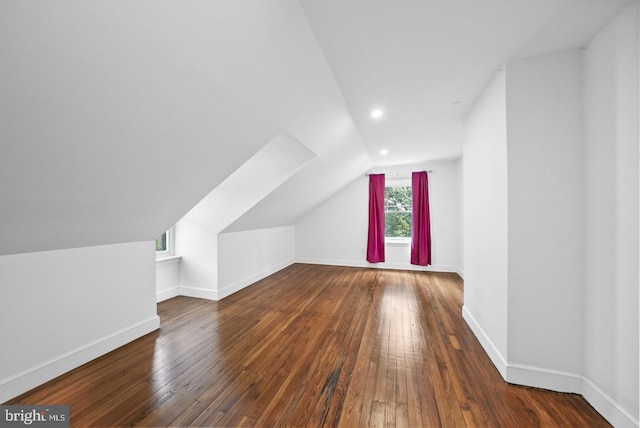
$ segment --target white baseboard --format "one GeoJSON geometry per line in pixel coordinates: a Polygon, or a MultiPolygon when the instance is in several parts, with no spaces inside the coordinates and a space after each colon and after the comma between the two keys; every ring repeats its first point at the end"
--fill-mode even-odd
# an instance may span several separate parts
{"type": "Polygon", "coordinates": [[[591,406],[616,428],[638,428],[639,420],[630,410],[626,409],[601,389],[591,380],[582,374],[578,374],[522,364],[507,363],[507,382],[515,384],[529,386],[560,392],[575,393],[583,396],[591,406]]]}
{"type": "Polygon", "coordinates": [[[156,296],[156,302],[158,303],[180,295],[180,287],[176,286],[169,289],[164,290],[160,291],[157,291],[156,296]]]}
{"type": "Polygon", "coordinates": [[[408,263],[394,262],[370,263],[365,260],[333,259],[301,258],[295,258],[297,263],[339,266],[369,268],[401,270],[422,271],[443,272],[456,273],[462,277],[463,272],[458,266],[452,265],[437,264],[428,266],[419,266],[408,263]]]}
{"type": "Polygon", "coordinates": [[[155,315],[136,324],[94,341],[86,345],[76,349],[5,379],[0,380],[0,404],[69,371],[109,352],[159,328],[160,322],[159,317],[155,315]]]}
{"type": "Polygon", "coordinates": [[[489,337],[484,331],[480,325],[470,312],[467,307],[463,305],[462,312],[462,316],[472,331],[499,372],[503,379],[507,380],[507,362],[505,358],[489,337]]]}
{"type": "Polygon", "coordinates": [[[516,363],[507,363],[507,375],[506,380],[511,383],[567,393],[582,393],[583,376],[579,374],[536,366],[516,363]]]}
{"type": "Polygon", "coordinates": [[[295,259],[291,258],[277,264],[257,273],[251,275],[241,280],[226,286],[217,291],[218,299],[222,299],[267,277],[295,263],[295,259]]]}
{"type": "Polygon", "coordinates": [[[561,392],[581,393],[582,389],[582,376],[579,374],[549,369],[531,365],[508,362],[504,355],[499,350],[477,321],[473,316],[466,306],[463,306],[462,313],[463,318],[467,323],[491,360],[500,373],[504,380],[510,383],[535,387],[561,392]]]}
{"type": "Polygon", "coordinates": [[[218,290],[188,286],[180,286],[157,292],[157,302],[163,301],[178,296],[184,296],[217,301],[222,299],[244,288],[295,263],[295,259],[291,258],[277,264],[257,273],[251,275],[241,280],[226,286],[218,290]]]}
{"type": "Polygon", "coordinates": [[[627,428],[638,428],[639,424],[638,417],[618,403],[601,389],[592,381],[582,374],[556,370],[530,365],[508,362],[496,347],[467,308],[463,306],[463,317],[483,347],[485,351],[504,379],[510,383],[546,389],[555,391],[581,394],[604,418],[617,428],[623,427],[627,428]]]}
{"type": "Polygon", "coordinates": [[[592,380],[583,375],[582,389],[581,393],[586,400],[609,422],[616,428],[637,428],[639,425],[638,417],[615,401],[612,397],[599,388],[592,380]]]}
{"type": "Polygon", "coordinates": [[[178,295],[183,296],[199,298],[209,300],[219,300],[217,291],[212,289],[208,289],[195,287],[185,286],[180,286],[178,295]]]}

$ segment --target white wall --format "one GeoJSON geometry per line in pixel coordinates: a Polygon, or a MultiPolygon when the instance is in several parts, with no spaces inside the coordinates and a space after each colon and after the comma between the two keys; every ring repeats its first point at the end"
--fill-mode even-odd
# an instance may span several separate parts
{"type": "Polygon", "coordinates": [[[288,134],[281,132],[204,198],[176,224],[176,253],[183,257],[180,271],[181,293],[195,297],[217,299],[219,294],[218,273],[218,234],[288,179],[315,156],[313,152],[288,134]]]}
{"type": "Polygon", "coordinates": [[[156,298],[157,302],[163,301],[176,296],[180,295],[180,283],[181,257],[168,257],[170,258],[161,259],[156,261],[156,298]]]}
{"type": "Polygon", "coordinates": [[[460,163],[456,160],[407,166],[385,167],[379,170],[387,173],[408,172],[429,169],[430,209],[432,233],[432,265],[426,268],[410,265],[410,246],[406,244],[386,244],[386,259],[384,263],[371,264],[366,261],[366,254],[368,219],[368,179],[364,174],[307,215],[296,224],[296,258],[297,262],[354,266],[445,271],[462,273],[460,267],[462,255],[461,244],[461,216],[459,171],[460,163]]]}
{"type": "Polygon", "coordinates": [[[184,295],[219,300],[268,276],[294,263],[295,259],[295,228],[292,226],[217,234],[217,245],[208,247],[215,249],[217,259],[213,263],[209,263],[211,269],[216,269],[216,287],[209,290],[195,289],[181,284],[181,273],[185,258],[181,256],[158,260],[156,264],[156,290],[158,302],[180,295],[184,295]]]}
{"type": "MultiPolygon", "coordinates": [[[[459,243],[460,257],[459,265],[462,273],[464,273],[464,249],[465,241],[464,218],[465,207],[464,206],[465,195],[464,182],[464,157],[461,157],[458,161],[458,176],[457,178],[459,185],[460,192],[458,196],[458,204],[460,207],[459,215],[460,215],[459,221],[460,229],[459,243]]],[[[464,274],[460,276],[464,278],[464,274]]]]}
{"type": "Polygon", "coordinates": [[[464,175],[464,253],[465,279],[463,315],[502,375],[506,377],[507,335],[507,257],[507,137],[506,114],[505,71],[501,70],[495,76],[476,103],[465,117],[463,139],[464,175]]]}
{"type": "Polygon", "coordinates": [[[206,221],[206,215],[202,220],[197,218],[195,213],[189,213],[178,222],[175,227],[176,245],[176,254],[181,255],[180,278],[181,294],[201,298],[214,299],[217,283],[218,272],[217,267],[217,234],[220,230],[206,221]]]}
{"type": "Polygon", "coordinates": [[[506,65],[506,80],[501,71],[466,118],[464,139],[465,299],[463,314],[507,382],[579,392],[615,426],[638,426],[639,256],[638,243],[639,163],[639,70],[638,2],[634,3],[604,30],[581,52],[566,52],[513,61],[506,65]]]}
{"type": "Polygon", "coordinates": [[[583,312],[584,220],[584,204],[582,122],[582,50],[574,50],[509,62],[506,67],[508,188],[508,360],[510,364],[508,381],[569,392],[580,392],[583,342],[582,337],[583,312]],[[540,369],[558,371],[554,379],[546,372],[543,376],[540,369]]]}
{"type": "Polygon", "coordinates": [[[158,328],[159,320],[156,314],[155,293],[155,256],[154,241],[4,256],[0,258],[0,335],[3,345],[0,354],[0,403],[5,401],[105,353],[158,328]]]}
{"type": "Polygon", "coordinates": [[[585,134],[586,240],[584,357],[585,397],[616,426],[631,426],[628,419],[638,422],[638,256],[638,115],[638,48],[638,3],[636,2],[594,38],[584,54],[585,110],[585,134]]]}
{"type": "Polygon", "coordinates": [[[368,182],[364,174],[355,180],[304,217],[296,225],[296,258],[297,262],[354,265],[366,262],[366,257],[368,186],[368,182]]]}
{"type": "Polygon", "coordinates": [[[218,243],[219,255],[218,259],[219,271],[219,285],[217,298],[221,299],[278,271],[294,263],[295,259],[295,228],[291,226],[276,228],[262,229],[238,232],[224,233],[218,235],[218,243]]]}

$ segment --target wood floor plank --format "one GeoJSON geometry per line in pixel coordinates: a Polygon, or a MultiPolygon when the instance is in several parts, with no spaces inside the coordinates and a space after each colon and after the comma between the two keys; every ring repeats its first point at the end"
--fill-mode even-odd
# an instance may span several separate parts
{"type": "Polygon", "coordinates": [[[257,426],[426,427],[472,427],[537,426],[605,427],[610,425],[580,396],[511,385],[505,383],[462,318],[463,282],[456,274],[398,271],[295,264],[219,302],[179,297],[158,304],[162,328],[12,400],[7,404],[69,404],[72,426],[182,426],[215,427],[257,426]]]}

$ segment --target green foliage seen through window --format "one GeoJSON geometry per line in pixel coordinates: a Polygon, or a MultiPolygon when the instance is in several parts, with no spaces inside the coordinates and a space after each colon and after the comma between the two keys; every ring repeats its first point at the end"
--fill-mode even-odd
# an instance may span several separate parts
{"type": "Polygon", "coordinates": [[[411,237],[412,200],[412,191],[411,186],[394,186],[390,187],[385,187],[385,237],[411,237]]]}
{"type": "Polygon", "coordinates": [[[167,251],[167,234],[166,232],[156,239],[156,251],[167,251]]]}

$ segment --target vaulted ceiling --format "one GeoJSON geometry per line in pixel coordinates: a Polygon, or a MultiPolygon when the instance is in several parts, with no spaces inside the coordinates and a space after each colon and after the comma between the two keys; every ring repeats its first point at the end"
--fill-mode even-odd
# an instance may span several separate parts
{"type": "Polygon", "coordinates": [[[286,133],[317,155],[289,179],[236,220],[230,231],[292,223],[373,165],[406,163],[461,156],[461,119],[496,69],[513,57],[580,47],[628,4],[629,0],[411,0],[406,2],[351,0],[189,1],[157,0],[88,2],[83,0],[4,0],[0,5],[0,255],[7,254],[154,239],[279,134],[286,133]],[[369,114],[374,107],[384,110],[384,116],[376,121],[369,114]]]}
{"type": "Polygon", "coordinates": [[[461,120],[490,79],[503,64],[512,58],[583,47],[602,27],[620,13],[631,1],[601,0],[411,0],[407,1],[333,0],[300,0],[305,14],[331,68],[362,137],[376,164],[399,164],[461,155],[461,120]],[[377,107],[386,114],[376,121],[369,113],[377,107]],[[387,155],[379,154],[382,149],[389,150],[387,155]]]}

